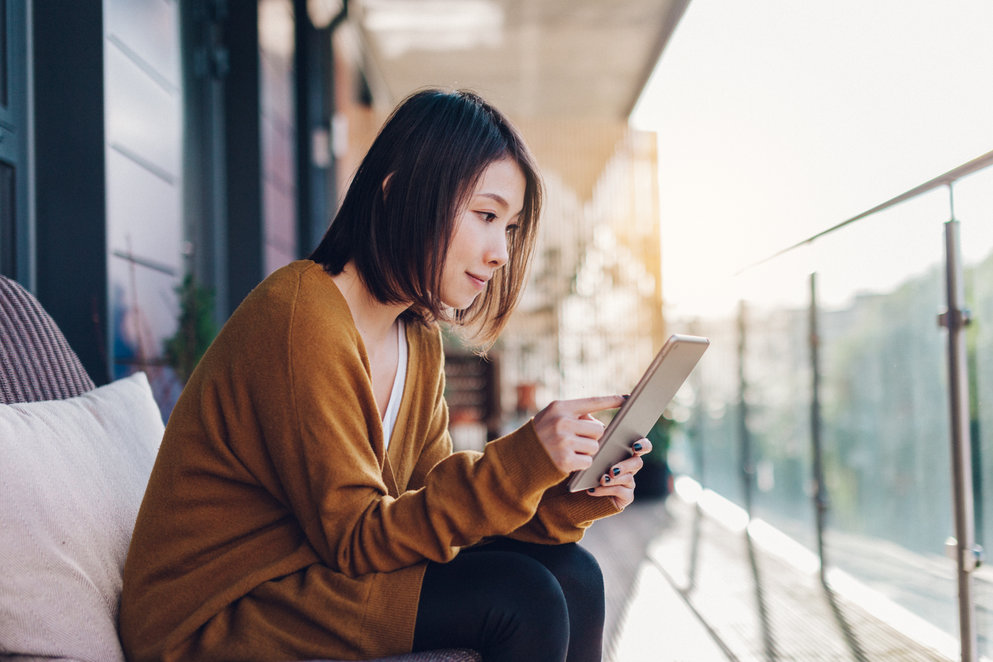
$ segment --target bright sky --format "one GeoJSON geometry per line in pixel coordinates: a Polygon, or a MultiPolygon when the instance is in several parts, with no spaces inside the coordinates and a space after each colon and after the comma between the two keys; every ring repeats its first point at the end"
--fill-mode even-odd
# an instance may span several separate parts
{"type": "MultiPolygon", "coordinates": [[[[635,126],[658,131],[661,187],[664,291],[670,316],[733,305],[723,276],[797,241],[859,213],[993,149],[993,3],[988,0],[833,0],[829,3],[790,0],[692,0],[631,119],[635,126]]],[[[881,264],[888,245],[926,242],[940,257],[941,223],[949,218],[947,190],[880,220],[876,231],[862,229],[871,245],[849,270],[857,273],[881,264]],[[923,221],[898,217],[925,213],[923,221]]],[[[992,167],[982,177],[992,185],[960,187],[975,197],[961,201],[956,187],[956,214],[963,222],[963,243],[993,247],[993,199],[978,199],[993,193],[992,167]],[[966,219],[965,210],[985,216],[966,219]]]]}

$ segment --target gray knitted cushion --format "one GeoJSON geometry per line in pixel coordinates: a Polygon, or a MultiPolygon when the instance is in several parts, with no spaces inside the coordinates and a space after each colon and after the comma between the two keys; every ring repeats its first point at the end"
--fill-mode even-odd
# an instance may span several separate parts
{"type": "Polygon", "coordinates": [[[0,275],[0,402],[5,404],[60,399],[77,396],[93,389],[94,385],[58,327],[36,299],[19,284],[0,275]]]}
{"type": "MultiPolygon", "coordinates": [[[[482,658],[477,652],[465,649],[446,649],[401,655],[378,659],[370,662],[481,662],[482,658]]],[[[333,660],[322,660],[317,662],[340,662],[333,660]]]]}

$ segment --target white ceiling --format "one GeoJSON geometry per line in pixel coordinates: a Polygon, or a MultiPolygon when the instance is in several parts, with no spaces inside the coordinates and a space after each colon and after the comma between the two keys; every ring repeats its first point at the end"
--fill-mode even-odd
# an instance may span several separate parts
{"type": "Polygon", "coordinates": [[[690,0],[354,0],[349,3],[350,21],[357,27],[366,57],[374,97],[390,107],[413,90],[429,85],[472,88],[513,117],[625,121],[690,0]]]}

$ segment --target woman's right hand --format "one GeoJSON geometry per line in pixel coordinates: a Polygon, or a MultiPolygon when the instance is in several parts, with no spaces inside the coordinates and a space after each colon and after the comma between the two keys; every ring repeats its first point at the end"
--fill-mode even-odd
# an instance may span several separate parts
{"type": "Polygon", "coordinates": [[[620,396],[601,396],[571,400],[554,401],[534,416],[534,425],[539,440],[554,464],[561,472],[567,473],[588,468],[592,463],[592,459],[598,448],[598,441],[604,431],[605,425],[591,415],[593,412],[620,407],[625,400],[620,396]]]}

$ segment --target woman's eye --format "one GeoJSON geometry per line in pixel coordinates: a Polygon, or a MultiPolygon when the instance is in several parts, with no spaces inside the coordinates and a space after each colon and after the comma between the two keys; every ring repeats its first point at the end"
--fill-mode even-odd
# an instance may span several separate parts
{"type": "Polygon", "coordinates": [[[489,212],[479,211],[481,212],[477,212],[481,218],[483,220],[488,223],[494,221],[497,217],[495,213],[489,212]]]}
{"type": "Polygon", "coordinates": [[[506,231],[507,235],[512,235],[519,229],[519,225],[515,224],[511,224],[507,226],[506,231]]]}

